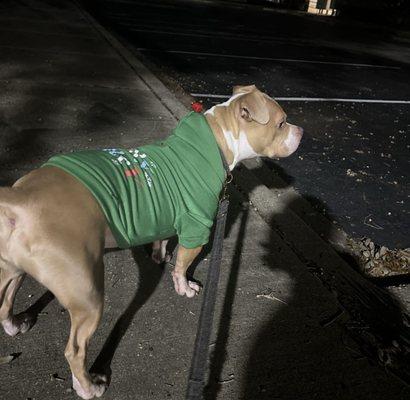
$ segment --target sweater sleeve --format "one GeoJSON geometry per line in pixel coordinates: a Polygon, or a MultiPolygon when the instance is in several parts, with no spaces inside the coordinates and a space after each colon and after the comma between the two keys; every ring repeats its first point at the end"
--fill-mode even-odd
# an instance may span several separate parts
{"type": "Polygon", "coordinates": [[[213,223],[213,221],[205,217],[187,212],[178,218],[177,223],[175,228],[178,235],[178,243],[187,248],[195,248],[203,245],[207,243],[209,239],[210,234],[213,223]]]}

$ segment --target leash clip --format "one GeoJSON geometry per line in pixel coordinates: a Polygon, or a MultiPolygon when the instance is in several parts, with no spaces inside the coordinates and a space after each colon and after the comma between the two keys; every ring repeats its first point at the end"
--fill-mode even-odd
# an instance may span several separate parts
{"type": "Polygon", "coordinates": [[[218,148],[223,166],[226,174],[226,177],[223,186],[222,191],[222,195],[220,198],[220,204],[225,200],[227,200],[229,196],[227,196],[227,186],[232,182],[233,178],[233,176],[231,172],[228,164],[222,151],[218,145],[218,148]]]}
{"type": "Polygon", "coordinates": [[[233,176],[231,172],[229,172],[228,174],[227,172],[227,177],[224,183],[224,185],[222,191],[222,195],[220,199],[220,203],[224,202],[223,201],[228,199],[229,197],[227,194],[227,190],[228,186],[233,180],[233,176]]]}

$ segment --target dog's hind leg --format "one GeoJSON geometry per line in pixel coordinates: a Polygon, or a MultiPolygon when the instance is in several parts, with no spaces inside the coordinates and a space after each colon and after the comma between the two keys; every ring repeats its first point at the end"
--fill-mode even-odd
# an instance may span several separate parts
{"type": "Polygon", "coordinates": [[[95,396],[100,397],[105,391],[108,385],[107,378],[101,375],[90,375],[87,370],[86,361],[86,356],[89,340],[96,330],[102,315],[103,303],[103,299],[98,297],[90,296],[85,303],[79,304],[72,304],[68,309],[71,320],[71,327],[69,339],[65,351],[65,355],[72,371],[73,387],[76,391],[78,395],[84,399],[90,399],[95,396]]]}
{"type": "Polygon", "coordinates": [[[152,245],[152,251],[151,258],[155,263],[160,264],[164,262],[168,262],[170,260],[170,256],[168,255],[166,250],[168,242],[168,238],[167,240],[158,240],[153,242],[152,245]]]}
{"type": "Polygon", "coordinates": [[[78,251],[72,251],[72,255],[65,251],[60,253],[58,257],[42,259],[43,268],[53,273],[35,277],[54,294],[57,299],[68,311],[71,321],[70,333],[64,354],[69,364],[72,373],[73,387],[79,396],[84,399],[90,399],[101,396],[105,391],[108,385],[107,379],[103,376],[90,375],[87,368],[87,348],[91,338],[98,326],[103,312],[104,280],[102,253],[99,261],[93,261],[94,257],[84,254],[78,257],[82,250],[78,247],[78,251]]]}
{"type": "MultiPolygon", "coordinates": [[[[24,273],[2,268],[0,268],[0,322],[7,334],[11,336],[14,336],[19,333],[25,333],[30,329],[34,322],[32,321],[23,314],[16,316],[13,315],[13,307],[16,294],[21,285],[25,275],[24,273]]],[[[3,267],[5,266],[3,261],[0,260],[0,267],[3,262],[3,267]]]]}

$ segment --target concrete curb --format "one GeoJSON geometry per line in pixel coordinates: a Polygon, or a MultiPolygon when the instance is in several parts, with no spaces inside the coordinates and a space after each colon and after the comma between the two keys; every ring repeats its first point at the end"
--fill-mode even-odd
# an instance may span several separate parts
{"type": "Polygon", "coordinates": [[[101,25],[75,0],[72,0],[84,17],[93,27],[115,50],[124,61],[125,63],[129,65],[152,92],[165,107],[177,120],[183,117],[189,111],[183,104],[179,102],[169,89],[146,67],[137,57],[112,34],[101,25]]]}

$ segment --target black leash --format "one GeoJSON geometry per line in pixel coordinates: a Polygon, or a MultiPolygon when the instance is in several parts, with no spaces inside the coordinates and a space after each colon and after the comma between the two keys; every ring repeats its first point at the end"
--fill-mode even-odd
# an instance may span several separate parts
{"type": "Polygon", "coordinates": [[[197,330],[186,395],[186,400],[202,400],[207,366],[210,338],[212,331],[214,312],[219,279],[226,219],[229,205],[229,201],[226,194],[227,186],[232,180],[232,175],[222,152],[220,151],[222,160],[227,176],[224,185],[219,203],[216,219],[216,224],[213,241],[210,263],[208,270],[207,278],[204,290],[204,295],[197,330]]]}

